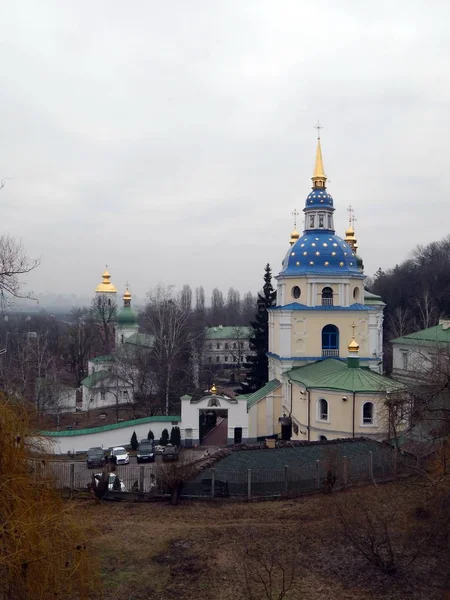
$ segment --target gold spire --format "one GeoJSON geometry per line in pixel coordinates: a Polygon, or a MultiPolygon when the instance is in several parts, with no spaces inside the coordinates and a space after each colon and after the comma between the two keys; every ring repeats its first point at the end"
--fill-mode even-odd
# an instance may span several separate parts
{"type": "Polygon", "coordinates": [[[292,215],[294,218],[294,228],[291,234],[290,240],[290,244],[291,246],[299,239],[300,235],[296,228],[297,222],[297,217],[300,213],[295,208],[292,213],[292,215]]]}
{"type": "Polygon", "coordinates": [[[325,188],[327,179],[324,170],[322,155],[320,140],[320,132],[321,126],[318,124],[316,127],[318,130],[317,146],[316,153],[316,158],[314,170],[312,178],[314,188],[325,188]]]}
{"type": "Polygon", "coordinates": [[[124,304],[124,306],[130,306],[131,302],[131,294],[129,290],[129,285],[127,282],[126,287],[126,289],[123,296],[124,304]]]}
{"type": "Polygon", "coordinates": [[[217,389],[215,384],[214,382],[211,388],[210,392],[212,395],[216,395],[217,393],[217,389]]]}
{"type": "Polygon", "coordinates": [[[354,322],[353,321],[352,328],[352,340],[348,345],[348,351],[353,354],[358,352],[359,350],[359,346],[358,342],[356,342],[354,333],[355,331],[356,326],[354,322]]]}
{"type": "Polygon", "coordinates": [[[345,241],[352,249],[356,254],[358,247],[357,239],[355,235],[354,224],[355,220],[354,211],[351,205],[347,209],[349,220],[349,226],[345,232],[345,241]]]}
{"type": "Polygon", "coordinates": [[[95,291],[99,293],[105,292],[116,293],[117,291],[116,287],[110,282],[111,276],[106,267],[104,272],[102,276],[102,283],[97,286],[95,291]]]}
{"type": "Polygon", "coordinates": [[[299,239],[300,235],[298,231],[294,228],[294,229],[291,233],[290,244],[291,246],[299,239]]]}
{"type": "Polygon", "coordinates": [[[351,342],[348,345],[348,351],[351,353],[357,353],[359,350],[359,345],[357,341],[353,338],[351,342]]]}

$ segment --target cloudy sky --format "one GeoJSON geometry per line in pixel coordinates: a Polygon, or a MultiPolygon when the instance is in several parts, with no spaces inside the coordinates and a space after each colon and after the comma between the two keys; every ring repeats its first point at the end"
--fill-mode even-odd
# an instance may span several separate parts
{"type": "Polygon", "coordinates": [[[0,193],[2,230],[20,238],[32,257],[41,257],[41,267],[27,279],[30,290],[91,294],[107,262],[115,284],[122,289],[127,279],[138,297],[156,283],[204,285],[208,293],[213,287],[258,290],[266,261],[278,272],[288,245],[294,207],[302,209],[309,190],[315,151],[315,122],[321,120],[324,163],[334,201],[337,233],[344,235],[349,203],[355,208],[358,239],[368,274],[404,260],[415,245],[437,240],[449,233],[450,185],[448,176],[450,107],[450,1],[380,0],[376,3],[357,0],[166,0],[119,1],[3,0],[0,38],[1,90],[0,177],[9,177],[0,193]]]}

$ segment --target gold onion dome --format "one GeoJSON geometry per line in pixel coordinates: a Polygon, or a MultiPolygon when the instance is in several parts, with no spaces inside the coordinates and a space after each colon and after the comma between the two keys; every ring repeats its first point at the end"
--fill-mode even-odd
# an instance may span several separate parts
{"type": "Polygon", "coordinates": [[[212,395],[216,395],[217,393],[217,389],[215,384],[213,384],[211,388],[210,392],[212,395]]]}
{"type": "Polygon", "coordinates": [[[111,277],[110,273],[106,270],[105,270],[102,276],[102,283],[97,286],[95,291],[98,292],[105,292],[116,293],[117,291],[116,287],[110,281],[111,277]]]}
{"type": "Polygon", "coordinates": [[[357,341],[353,338],[351,342],[348,345],[348,351],[351,352],[355,353],[359,351],[359,345],[357,341]]]}
{"type": "Polygon", "coordinates": [[[291,234],[290,243],[291,246],[299,239],[300,235],[298,231],[294,228],[294,229],[291,234]]]}
{"type": "Polygon", "coordinates": [[[131,300],[131,294],[128,288],[129,287],[127,287],[123,296],[123,300],[131,300]]]}

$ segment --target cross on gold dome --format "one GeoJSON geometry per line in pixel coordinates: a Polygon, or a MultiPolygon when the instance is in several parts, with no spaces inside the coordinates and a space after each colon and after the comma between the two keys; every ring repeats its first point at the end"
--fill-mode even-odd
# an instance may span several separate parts
{"type": "Polygon", "coordinates": [[[297,223],[297,216],[300,214],[295,207],[292,213],[291,213],[294,218],[294,229],[296,229],[297,223]]]}
{"type": "Polygon", "coordinates": [[[320,140],[320,129],[324,128],[322,127],[324,126],[321,126],[319,121],[318,121],[316,126],[313,127],[316,128],[318,133],[317,134],[317,139],[320,140]]]}

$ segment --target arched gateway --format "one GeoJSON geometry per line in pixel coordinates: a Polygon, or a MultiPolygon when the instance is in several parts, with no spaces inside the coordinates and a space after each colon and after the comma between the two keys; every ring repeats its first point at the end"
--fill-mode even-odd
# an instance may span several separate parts
{"type": "Polygon", "coordinates": [[[204,445],[223,446],[247,441],[248,435],[248,425],[247,402],[246,398],[235,399],[223,394],[219,394],[213,385],[211,392],[201,398],[197,399],[187,395],[181,397],[181,421],[180,425],[182,441],[187,448],[196,445],[204,445]]]}

